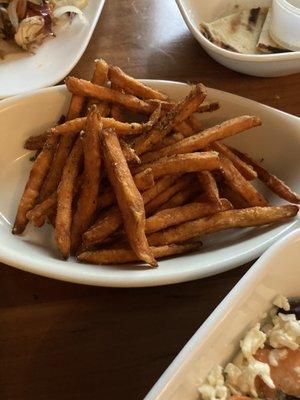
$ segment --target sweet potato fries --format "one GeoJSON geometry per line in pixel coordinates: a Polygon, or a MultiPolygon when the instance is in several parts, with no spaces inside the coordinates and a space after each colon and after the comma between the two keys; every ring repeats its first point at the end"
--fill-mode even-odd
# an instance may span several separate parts
{"type": "Polygon", "coordinates": [[[270,205],[268,199],[253,185],[257,178],[279,197],[291,203],[300,203],[300,197],[282,181],[249,156],[238,150],[229,147],[220,141],[261,125],[261,119],[255,116],[245,115],[228,120],[207,128],[201,120],[201,112],[215,112],[220,106],[218,102],[207,102],[207,89],[201,84],[191,87],[190,93],[179,102],[175,102],[155,88],[151,88],[129,76],[118,67],[109,65],[103,60],[96,60],[93,78],[89,81],[70,77],[66,78],[66,85],[72,96],[65,120],[36,137],[30,137],[26,142],[25,147],[39,152],[32,168],[18,208],[13,230],[13,234],[22,234],[29,222],[40,228],[47,220],[54,225],[55,239],[62,258],[66,259],[71,255],[77,256],[77,261],[98,264],[117,264],[131,262],[144,262],[153,267],[157,266],[157,259],[194,251],[200,248],[203,235],[227,229],[239,229],[280,223],[297,216],[298,205],[270,205]]]}

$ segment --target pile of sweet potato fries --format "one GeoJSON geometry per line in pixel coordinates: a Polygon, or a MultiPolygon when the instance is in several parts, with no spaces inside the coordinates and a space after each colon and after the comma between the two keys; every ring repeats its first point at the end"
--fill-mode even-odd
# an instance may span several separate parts
{"type": "Polygon", "coordinates": [[[177,254],[194,251],[202,245],[199,239],[202,235],[227,229],[249,227],[279,223],[295,216],[299,210],[297,205],[270,206],[262,194],[253,186],[252,180],[259,179],[280,197],[291,203],[300,203],[300,198],[283,182],[245,154],[219,141],[260,125],[261,121],[258,117],[246,115],[228,120],[208,129],[203,129],[198,113],[213,111],[219,108],[218,103],[204,103],[207,89],[201,84],[194,86],[186,98],[176,103],[158,91],[146,86],[123,72],[119,67],[110,66],[103,60],[96,60],[94,73],[91,81],[68,77],[65,84],[72,95],[69,109],[64,122],[57,125],[44,134],[28,138],[25,148],[38,151],[19,205],[13,229],[13,234],[21,234],[29,221],[39,228],[48,220],[54,227],[57,246],[64,260],[74,254],[80,262],[108,264],[142,261],[152,266],[157,266],[156,259],[177,254]]]}

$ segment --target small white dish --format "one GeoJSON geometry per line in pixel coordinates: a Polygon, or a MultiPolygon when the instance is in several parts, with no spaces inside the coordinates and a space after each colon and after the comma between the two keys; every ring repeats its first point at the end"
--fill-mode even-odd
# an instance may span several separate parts
{"type": "Polygon", "coordinates": [[[264,77],[272,77],[288,75],[300,72],[300,51],[274,54],[242,54],[229,51],[219,47],[208,40],[200,31],[199,26],[200,22],[211,22],[234,11],[235,4],[242,4],[243,8],[252,8],[261,6],[264,7],[271,5],[271,0],[245,0],[241,1],[233,0],[212,0],[208,2],[205,0],[176,0],[177,4],[184,19],[189,29],[208,54],[214,59],[223,65],[238,72],[250,75],[264,77]]]}
{"type": "Polygon", "coordinates": [[[24,52],[8,55],[4,60],[0,60],[0,99],[19,94],[54,85],[62,80],[72,69],[76,65],[86,48],[89,42],[106,0],[89,0],[88,5],[82,10],[88,23],[84,24],[80,23],[78,18],[75,18],[71,24],[66,24],[56,29],[56,37],[49,38],[36,50],[36,54],[32,54],[24,52]]]}
{"type": "Polygon", "coordinates": [[[273,300],[279,294],[289,297],[300,297],[299,270],[300,229],[286,237],[271,247],[252,267],[225,298],[184,347],[148,394],[144,400],[199,400],[198,388],[201,382],[215,365],[224,365],[231,360],[239,348],[239,343],[249,329],[263,319],[263,314],[271,309],[273,300]]]}
{"type": "MultiPolygon", "coordinates": [[[[38,134],[54,124],[66,110],[70,97],[64,85],[51,88],[43,89],[34,93],[4,100],[0,104],[0,146],[2,153],[0,160],[0,185],[1,189],[0,202],[0,261],[24,270],[53,278],[92,285],[124,287],[155,286],[192,280],[226,271],[256,258],[280,237],[300,225],[298,218],[281,225],[271,227],[236,231],[229,231],[203,237],[204,245],[200,252],[159,261],[159,267],[155,269],[133,266],[98,266],[78,263],[72,258],[67,262],[61,260],[52,239],[52,230],[48,225],[39,230],[31,226],[27,228],[24,236],[15,236],[11,234],[11,229],[20,197],[25,185],[31,165],[29,159],[32,153],[23,149],[24,139],[33,134],[38,134]]],[[[295,190],[300,192],[299,169],[300,119],[247,99],[213,89],[208,89],[208,97],[211,101],[220,100],[221,109],[211,114],[203,114],[201,118],[207,127],[229,118],[244,114],[255,114],[262,118],[263,126],[251,130],[231,138],[229,142],[259,158],[264,157],[265,165],[287,182],[295,190]]],[[[189,85],[176,82],[146,80],[145,83],[167,94],[173,99],[180,100],[189,92],[189,85]]],[[[265,190],[271,203],[285,203],[265,190]]]]}

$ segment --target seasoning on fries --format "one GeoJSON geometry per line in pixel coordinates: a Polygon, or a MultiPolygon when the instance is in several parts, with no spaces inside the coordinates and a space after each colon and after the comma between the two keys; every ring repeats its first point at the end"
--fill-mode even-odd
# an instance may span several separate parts
{"type": "Polygon", "coordinates": [[[291,203],[300,203],[300,197],[285,183],[247,155],[224,144],[222,140],[261,125],[259,117],[245,115],[221,122],[217,125],[204,129],[201,113],[214,112],[221,106],[217,101],[212,102],[206,101],[207,91],[202,84],[191,87],[190,93],[181,101],[175,102],[156,89],[149,87],[123,72],[120,68],[110,65],[103,60],[96,60],[91,82],[71,77],[66,79],[67,86],[72,95],[65,122],[56,124],[45,133],[29,138],[24,147],[40,152],[35,160],[19,205],[13,230],[13,234],[21,234],[29,221],[39,228],[48,220],[54,227],[56,243],[62,257],[66,259],[74,254],[80,262],[99,264],[120,264],[130,262],[146,263],[152,267],[157,266],[157,259],[199,250],[203,235],[228,229],[238,229],[282,223],[298,214],[298,205],[272,206],[262,193],[252,183],[258,178],[281,198],[291,203]]]}

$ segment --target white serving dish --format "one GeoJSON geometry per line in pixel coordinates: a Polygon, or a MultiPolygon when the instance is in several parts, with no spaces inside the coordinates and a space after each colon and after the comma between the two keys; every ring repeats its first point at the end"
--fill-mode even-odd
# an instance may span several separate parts
{"type": "Polygon", "coordinates": [[[198,388],[201,380],[205,378],[214,365],[223,365],[230,361],[239,348],[239,342],[244,336],[247,331],[263,318],[263,314],[271,309],[273,300],[279,293],[287,297],[300,297],[300,269],[299,262],[300,240],[300,230],[297,230],[278,242],[266,251],[225,298],[184,347],[155,385],[144,400],[194,400],[199,399],[198,388]]]}
{"type": "Polygon", "coordinates": [[[208,2],[205,0],[175,0],[188,27],[194,36],[202,46],[207,53],[214,59],[225,66],[238,72],[250,75],[264,77],[272,77],[288,75],[300,72],[300,51],[287,53],[256,55],[235,53],[221,48],[212,43],[201,34],[199,27],[200,22],[211,22],[225,15],[229,14],[233,11],[236,4],[241,4],[245,7],[270,6],[272,0],[212,0],[208,2]]]}
{"type": "Polygon", "coordinates": [[[75,18],[71,25],[66,24],[56,29],[56,37],[47,39],[36,51],[34,55],[25,52],[21,52],[17,54],[8,55],[4,60],[0,60],[0,99],[19,94],[54,85],[62,80],[72,69],[76,65],[86,48],[92,35],[106,0],[89,0],[88,5],[82,10],[87,20],[87,24],[80,24],[78,18],[75,18]]]}
{"type": "MultiPolygon", "coordinates": [[[[160,261],[158,269],[133,266],[97,266],[77,263],[72,258],[67,262],[61,260],[51,238],[52,229],[46,225],[41,231],[29,226],[24,236],[15,236],[10,233],[18,203],[26,181],[31,164],[28,160],[32,153],[23,149],[23,143],[28,136],[40,133],[55,123],[66,109],[69,101],[69,94],[64,86],[57,86],[26,95],[4,100],[0,104],[0,148],[4,149],[0,161],[0,185],[1,189],[0,202],[0,261],[24,270],[53,278],[86,284],[125,287],[162,285],[191,280],[219,273],[236,267],[257,257],[281,236],[300,226],[298,218],[281,225],[265,228],[249,229],[209,235],[203,238],[204,246],[200,252],[160,261]]],[[[241,97],[209,88],[209,99],[213,101],[218,99],[221,104],[221,109],[211,114],[203,114],[201,118],[207,127],[229,118],[244,114],[256,114],[262,118],[263,126],[249,131],[228,140],[259,158],[264,157],[266,166],[285,180],[300,193],[299,171],[300,119],[241,97]]],[[[178,82],[156,81],[143,81],[166,93],[173,99],[181,99],[189,92],[189,86],[178,82]]],[[[266,194],[274,204],[283,202],[265,190],[266,194]]]]}

